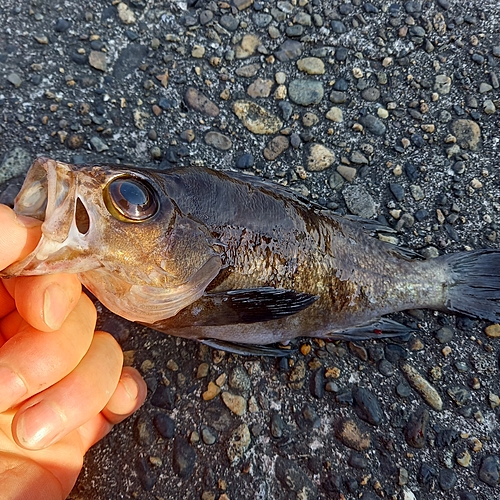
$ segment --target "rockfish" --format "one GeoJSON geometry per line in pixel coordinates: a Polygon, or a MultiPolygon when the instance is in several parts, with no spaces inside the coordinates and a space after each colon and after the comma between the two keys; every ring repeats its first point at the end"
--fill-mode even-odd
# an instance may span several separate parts
{"type": "Polygon", "coordinates": [[[339,216],[283,188],[246,175],[197,167],[182,167],[161,171],[117,165],[74,165],[40,157],[31,166],[14,206],[16,213],[43,220],[41,241],[29,256],[3,271],[2,276],[34,275],[59,272],[77,273],[82,283],[113,313],[172,335],[199,340],[213,346],[247,354],[279,354],[283,351],[270,345],[301,337],[316,337],[328,339],[358,339],[405,334],[409,329],[383,315],[408,309],[425,308],[462,313],[496,322],[500,321],[500,250],[488,249],[450,254],[428,260],[371,236],[378,223],[339,216]]]}

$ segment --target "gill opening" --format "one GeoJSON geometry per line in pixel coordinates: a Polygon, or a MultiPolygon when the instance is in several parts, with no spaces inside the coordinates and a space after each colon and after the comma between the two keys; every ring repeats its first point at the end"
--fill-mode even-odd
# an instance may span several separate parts
{"type": "Polygon", "coordinates": [[[90,218],[86,208],[80,199],[81,198],[77,198],[75,210],[75,220],[76,226],[79,232],[83,235],[87,234],[90,228],[90,218]]]}

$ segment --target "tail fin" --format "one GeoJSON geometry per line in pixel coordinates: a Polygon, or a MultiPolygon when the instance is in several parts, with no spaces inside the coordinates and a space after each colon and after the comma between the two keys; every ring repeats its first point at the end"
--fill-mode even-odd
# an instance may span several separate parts
{"type": "Polygon", "coordinates": [[[486,319],[493,322],[500,322],[500,250],[478,250],[478,251],[450,254],[443,257],[451,269],[451,281],[448,286],[447,301],[445,305],[448,310],[476,317],[486,319]]]}

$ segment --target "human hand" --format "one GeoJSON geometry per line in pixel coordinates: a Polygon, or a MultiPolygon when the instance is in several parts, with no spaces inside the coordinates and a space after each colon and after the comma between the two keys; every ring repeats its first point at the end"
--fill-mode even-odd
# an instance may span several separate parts
{"type": "MultiPolygon", "coordinates": [[[[0,280],[0,481],[3,499],[57,500],[67,498],[81,469],[85,452],[111,430],[112,426],[127,417],[143,403],[147,389],[138,371],[128,367],[122,368],[123,358],[121,349],[112,336],[104,332],[94,332],[96,313],[94,306],[87,296],[81,292],[81,286],[75,275],[60,274],[0,280]]],[[[34,249],[40,237],[40,222],[33,219],[19,218],[6,206],[0,204],[0,270],[24,257],[34,249]]]]}

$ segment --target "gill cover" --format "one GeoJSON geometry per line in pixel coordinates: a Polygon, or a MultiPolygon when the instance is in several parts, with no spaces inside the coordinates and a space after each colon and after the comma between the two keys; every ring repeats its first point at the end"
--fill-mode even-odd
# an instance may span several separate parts
{"type": "Polygon", "coordinates": [[[39,157],[31,167],[15,203],[15,212],[42,220],[42,236],[35,250],[24,259],[1,272],[3,276],[37,275],[62,272],[77,273],[83,284],[110,310],[130,320],[151,323],[170,317],[199,298],[221,269],[221,260],[205,227],[179,211],[155,182],[148,170],[105,165],[74,165],[39,157]]]}

